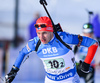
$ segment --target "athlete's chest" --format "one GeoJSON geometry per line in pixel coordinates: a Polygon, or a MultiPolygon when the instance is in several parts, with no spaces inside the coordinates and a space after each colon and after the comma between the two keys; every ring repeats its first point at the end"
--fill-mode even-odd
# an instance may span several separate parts
{"type": "Polygon", "coordinates": [[[46,58],[60,56],[65,54],[70,50],[64,46],[60,41],[56,40],[55,40],[49,43],[44,45],[45,44],[41,44],[39,47],[38,52],[37,50],[37,55],[41,58],[46,58]]]}

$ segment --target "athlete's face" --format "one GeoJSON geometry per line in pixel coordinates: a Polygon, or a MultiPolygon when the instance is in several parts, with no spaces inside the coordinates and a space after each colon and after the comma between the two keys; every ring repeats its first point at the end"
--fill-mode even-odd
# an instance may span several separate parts
{"type": "Polygon", "coordinates": [[[40,31],[38,32],[37,33],[37,34],[39,38],[43,44],[47,44],[53,37],[53,32],[45,31],[40,31]]]}

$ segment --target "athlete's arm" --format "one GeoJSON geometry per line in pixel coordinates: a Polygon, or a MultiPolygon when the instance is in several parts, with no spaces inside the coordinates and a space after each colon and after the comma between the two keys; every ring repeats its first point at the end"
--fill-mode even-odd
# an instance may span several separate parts
{"type": "MultiPolygon", "coordinates": [[[[88,71],[90,64],[95,54],[98,47],[98,42],[95,40],[91,38],[84,36],[82,36],[82,43],[81,41],[80,45],[88,47],[88,50],[87,55],[83,63],[83,67],[82,65],[83,69],[82,67],[83,71],[88,71]]],[[[79,40],[78,35],[69,34],[64,32],[65,33],[61,33],[62,37],[63,35],[63,39],[66,43],[70,44],[74,44],[75,45],[79,44],[79,40]]]]}
{"type": "Polygon", "coordinates": [[[34,39],[30,40],[29,41],[24,48],[20,51],[18,56],[14,64],[15,67],[19,68],[25,56],[26,55],[31,52],[35,50],[36,41],[35,37],[34,39]]]}
{"type": "MultiPolygon", "coordinates": [[[[88,47],[88,50],[87,55],[84,61],[85,63],[90,64],[95,54],[98,47],[98,42],[97,41],[93,39],[88,37],[82,36],[82,41],[80,45],[88,47]]],[[[77,38],[73,37],[74,38],[76,38],[71,41],[75,42],[73,41],[77,40],[77,38]]],[[[79,41],[78,42],[79,44],[79,41]]]]}

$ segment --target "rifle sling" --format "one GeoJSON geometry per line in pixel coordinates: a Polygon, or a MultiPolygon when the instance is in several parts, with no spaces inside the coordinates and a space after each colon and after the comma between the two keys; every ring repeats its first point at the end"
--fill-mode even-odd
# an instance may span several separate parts
{"type": "MultiPolygon", "coordinates": [[[[55,34],[55,35],[58,40],[69,49],[72,50],[72,48],[67,44],[63,41],[57,33],[56,31],[55,34]]],[[[37,51],[39,46],[41,43],[40,38],[36,46],[35,51],[37,51]]]]}

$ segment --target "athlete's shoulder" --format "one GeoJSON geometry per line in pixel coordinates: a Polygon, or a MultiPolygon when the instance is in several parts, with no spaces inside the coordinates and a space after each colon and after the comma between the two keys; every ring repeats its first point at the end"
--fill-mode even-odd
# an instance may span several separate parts
{"type": "Polygon", "coordinates": [[[29,40],[28,43],[37,43],[39,40],[38,36],[34,37],[34,38],[29,40]]]}
{"type": "Polygon", "coordinates": [[[61,35],[70,34],[64,31],[62,32],[56,32],[60,35],[61,35]]]}
{"type": "Polygon", "coordinates": [[[71,40],[75,37],[73,36],[77,36],[78,35],[67,33],[69,32],[58,32],[59,36],[62,37],[63,35],[63,38],[66,38],[71,40]]]}
{"type": "Polygon", "coordinates": [[[70,33],[63,31],[65,32],[58,32],[58,35],[61,36],[65,36],[69,37],[74,35],[75,34],[70,34],[70,33]]]}
{"type": "Polygon", "coordinates": [[[78,42],[78,35],[69,33],[67,32],[58,32],[59,36],[61,37],[64,42],[71,44],[77,44],[78,42]]]}
{"type": "Polygon", "coordinates": [[[29,40],[27,44],[31,49],[36,47],[36,45],[39,40],[39,38],[37,37],[32,38],[34,39],[29,40]]]}

